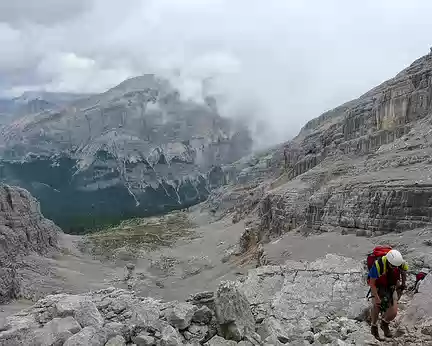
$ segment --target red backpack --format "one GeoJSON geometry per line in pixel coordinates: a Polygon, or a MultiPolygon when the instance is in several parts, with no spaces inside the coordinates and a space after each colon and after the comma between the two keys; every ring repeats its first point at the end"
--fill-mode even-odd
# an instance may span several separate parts
{"type": "MultiPolygon", "coordinates": [[[[372,253],[368,254],[367,258],[367,262],[368,272],[372,268],[376,260],[387,254],[392,248],[389,246],[377,246],[373,249],[372,253]]],[[[391,276],[391,282],[389,282],[389,278],[388,273],[380,276],[376,281],[376,286],[386,287],[390,284],[396,284],[396,283],[400,276],[400,272],[399,268],[394,268],[393,272],[391,276]]],[[[369,283],[369,277],[368,280],[369,283]]]]}

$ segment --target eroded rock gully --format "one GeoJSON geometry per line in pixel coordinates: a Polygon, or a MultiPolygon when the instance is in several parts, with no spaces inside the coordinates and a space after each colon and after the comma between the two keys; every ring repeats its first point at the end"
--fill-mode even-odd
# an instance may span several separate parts
{"type": "Polygon", "coordinates": [[[48,296],[40,300],[33,306],[7,318],[0,328],[0,344],[5,346],[24,345],[94,345],[234,345],[427,345],[432,343],[432,313],[431,306],[432,278],[429,274],[422,283],[418,293],[412,298],[406,295],[401,302],[401,314],[392,326],[396,333],[396,338],[379,343],[370,336],[368,324],[364,320],[364,313],[368,306],[365,296],[364,268],[355,260],[330,254],[311,263],[288,261],[282,266],[265,266],[252,270],[242,280],[222,282],[216,292],[204,292],[195,294],[186,302],[166,302],[145,297],[138,297],[132,291],[112,288],[105,289],[80,295],[61,294],[48,296]]]}

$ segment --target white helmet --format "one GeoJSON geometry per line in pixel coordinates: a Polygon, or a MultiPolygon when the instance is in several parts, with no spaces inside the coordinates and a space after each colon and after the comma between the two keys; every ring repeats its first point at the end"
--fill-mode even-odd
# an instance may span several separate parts
{"type": "Polygon", "coordinates": [[[390,250],[386,255],[387,259],[389,262],[391,264],[396,267],[398,267],[403,264],[404,261],[402,256],[400,252],[396,250],[390,250]]]}

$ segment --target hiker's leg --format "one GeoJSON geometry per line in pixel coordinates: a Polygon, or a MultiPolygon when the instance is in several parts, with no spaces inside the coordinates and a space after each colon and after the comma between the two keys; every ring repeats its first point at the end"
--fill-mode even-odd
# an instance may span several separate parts
{"type": "Polygon", "coordinates": [[[397,315],[398,309],[398,304],[397,293],[395,290],[392,295],[393,302],[388,308],[383,317],[383,319],[385,322],[389,322],[393,320],[394,320],[397,315]]]}
{"type": "Polygon", "coordinates": [[[382,340],[379,334],[377,323],[379,316],[380,311],[380,307],[376,305],[376,302],[374,296],[372,299],[371,316],[371,334],[378,340],[382,340]]]}
{"type": "Polygon", "coordinates": [[[371,323],[373,326],[376,325],[378,320],[380,311],[380,307],[376,305],[375,297],[373,297],[372,300],[372,305],[373,303],[371,310],[371,323]]]}

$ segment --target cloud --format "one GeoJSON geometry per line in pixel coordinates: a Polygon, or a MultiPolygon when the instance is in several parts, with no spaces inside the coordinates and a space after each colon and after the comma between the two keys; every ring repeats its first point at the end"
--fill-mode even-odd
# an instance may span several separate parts
{"type": "Polygon", "coordinates": [[[222,114],[251,123],[251,127],[261,129],[263,123],[268,126],[267,136],[261,138],[261,142],[271,144],[294,135],[305,122],[326,110],[362,94],[375,85],[389,78],[429,50],[432,23],[429,19],[432,3],[427,0],[393,0],[350,2],[339,0],[270,0],[265,2],[256,0],[123,0],[40,0],[36,1],[16,0],[0,3],[0,45],[4,48],[0,58],[0,96],[15,94],[28,89],[87,92],[99,92],[115,85],[128,77],[145,73],[156,73],[168,77],[182,92],[182,97],[197,100],[209,93],[217,96],[222,114]]]}
{"type": "Polygon", "coordinates": [[[89,2],[85,0],[62,1],[54,0],[38,0],[34,1],[24,0],[14,0],[12,1],[3,1],[0,5],[0,22],[5,22],[10,24],[19,26],[31,23],[36,23],[48,25],[64,21],[71,18],[78,16],[88,9],[89,2]]]}

